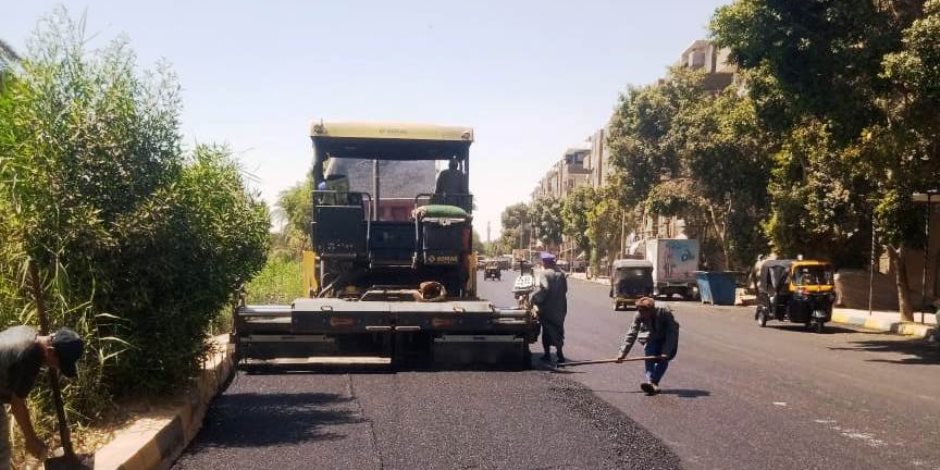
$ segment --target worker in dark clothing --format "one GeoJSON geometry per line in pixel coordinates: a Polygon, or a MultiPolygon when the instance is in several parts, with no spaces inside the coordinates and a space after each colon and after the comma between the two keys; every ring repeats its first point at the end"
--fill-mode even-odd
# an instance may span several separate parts
{"type": "Polygon", "coordinates": [[[550,347],[555,346],[558,363],[566,361],[563,353],[564,337],[564,323],[567,311],[567,282],[565,274],[557,268],[555,256],[544,251],[540,256],[541,269],[536,273],[536,285],[531,297],[532,304],[538,306],[538,317],[542,330],[542,343],[544,350],[543,360],[550,361],[550,347]]]}
{"type": "MultiPolygon", "coordinates": [[[[25,401],[35,383],[38,373],[43,365],[60,371],[63,375],[73,378],[77,376],[76,363],[82,355],[83,342],[79,335],[71,329],[63,328],[48,336],[39,336],[34,328],[26,326],[15,326],[0,332],[0,401],[10,404],[11,411],[25,438],[25,448],[31,454],[42,459],[48,450],[45,445],[36,435],[25,401]]],[[[9,422],[5,407],[0,407],[0,454],[0,469],[9,469],[11,464],[11,448],[9,422]]]]}
{"type": "Polygon", "coordinates": [[[435,194],[446,199],[446,196],[465,195],[469,193],[466,183],[465,174],[458,169],[458,160],[455,158],[449,161],[448,168],[440,172],[437,179],[436,184],[435,194]]]}
{"type": "Polygon", "coordinates": [[[649,395],[660,393],[659,384],[669,366],[669,361],[675,358],[678,346],[679,330],[679,325],[676,321],[671,310],[666,307],[657,307],[654,300],[649,297],[643,297],[637,301],[637,311],[630,329],[626,335],[619,351],[618,360],[622,361],[626,357],[637,340],[644,345],[645,356],[656,357],[645,361],[646,381],[641,384],[641,389],[649,395]]]}

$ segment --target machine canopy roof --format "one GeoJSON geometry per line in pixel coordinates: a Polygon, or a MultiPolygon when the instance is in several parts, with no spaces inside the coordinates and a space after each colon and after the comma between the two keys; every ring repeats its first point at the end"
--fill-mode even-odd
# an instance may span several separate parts
{"type": "Polygon", "coordinates": [[[311,138],[318,154],[336,158],[388,160],[445,160],[455,157],[463,159],[467,157],[469,147],[473,140],[473,128],[465,127],[396,123],[339,122],[331,123],[315,122],[311,124],[311,138]]]}

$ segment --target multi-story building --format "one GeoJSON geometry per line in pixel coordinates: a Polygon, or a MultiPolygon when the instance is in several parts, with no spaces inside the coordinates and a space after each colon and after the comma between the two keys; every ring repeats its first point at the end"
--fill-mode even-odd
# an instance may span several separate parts
{"type": "Polygon", "coordinates": [[[707,90],[717,93],[733,83],[737,76],[737,68],[729,62],[729,49],[717,47],[713,42],[705,40],[696,40],[681,53],[678,65],[704,71],[706,75],[703,87],[707,90]]]}
{"type": "Polygon", "coordinates": [[[588,156],[585,161],[585,168],[590,171],[589,181],[591,186],[596,189],[605,185],[614,170],[610,158],[610,152],[607,141],[608,131],[608,127],[599,129],[586,139],[590,146],[590,151],[588,156]]]}
{"type": "Polygon", "coordinates": [[[585,167],[585,162],[590,153],[590,149],[576,148],[568,148],[559,161],[552,165],[539,182],[532,194],[533,200],[547,197],[564,198],[572,190],[583,185],[591,184],[591,170],[585,167]]]}

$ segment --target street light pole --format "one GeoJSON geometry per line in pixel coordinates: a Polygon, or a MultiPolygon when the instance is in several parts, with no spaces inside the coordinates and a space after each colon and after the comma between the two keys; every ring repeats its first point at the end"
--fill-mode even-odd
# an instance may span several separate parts
{"type": "Polygon", "coordinates": [[[932,191],[927,191],[927,199],[925,221],[925,236],[924,255],[922,275],[922,302],[921,309],[922,323],[924,323],[924,314],[927,308],[927,298],[926,294],[927,282],[927,266],[929,261],[930,239],[930,224],[932,191]]]}
{"type": "Polygon", "coordinates": [[[921,308],[922,320],[922,324],[924,321],[924,316],[925,312],[928,308],[927,297],[927,276],[929,260],[930,242],[930,226],[932,207],[932,196],[940,194],[940,189],[934,189],[925,190],[924,193],[915,193],[913,198],[915,202],[926,202],[925,219],[925,231],[924,254],[922,276],[921,308]]]}
{"type": "Polygon", "coordinates": [[[873,312],[873,284],[876,250],[875,213],[874,215],[874,210],[872,211],[871,236],[870,270],[869,283],[868,302],[869,312],[869,316],[871,316],[873,312]]]}

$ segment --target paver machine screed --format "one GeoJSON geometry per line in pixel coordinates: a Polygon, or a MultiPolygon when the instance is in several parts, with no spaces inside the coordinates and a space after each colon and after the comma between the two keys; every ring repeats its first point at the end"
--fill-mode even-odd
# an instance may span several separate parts
{"type": "Polygon", "coordinates": [[[304,281],[309,297],[296,299],[290,306],[242,305],[236,310],[234,339],[237,357],[249,364],[300,365],[347,364],[400,364],[432,360],[463,363],[507,364],[524,367],[529,364],[529,344],[535,340],[539,326],[528,309],[496,307],[476,295],[476,261],[472,251],[472,197],[469,191],[469,149],[474,137],[471,128],[387,123],[320,123],[310,126],[314,152],[311,237],[312,251],[304,253],[304,281]],[[438,161],[446,168],[437,174],[438,161]]]}

